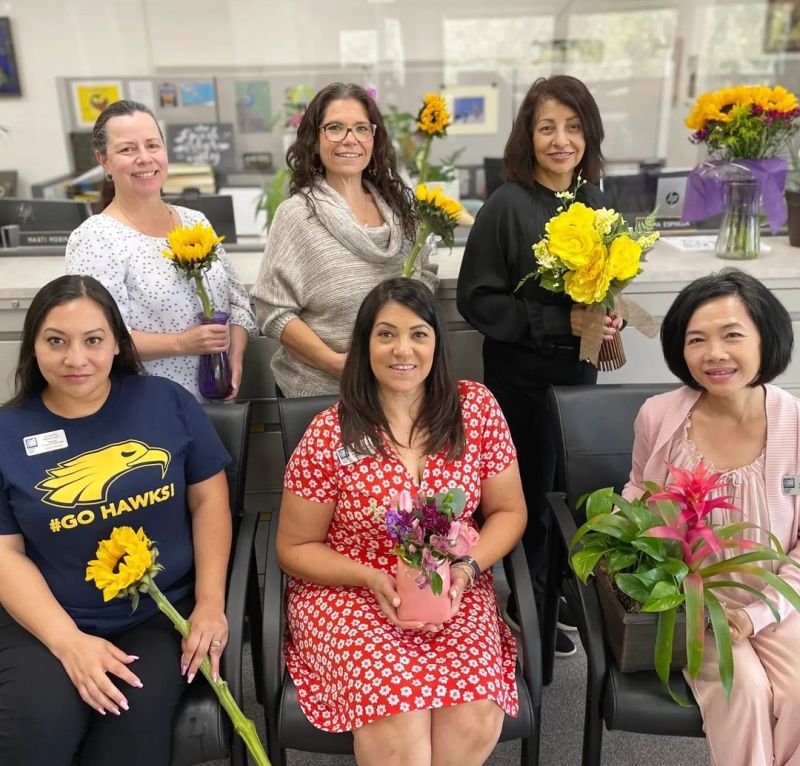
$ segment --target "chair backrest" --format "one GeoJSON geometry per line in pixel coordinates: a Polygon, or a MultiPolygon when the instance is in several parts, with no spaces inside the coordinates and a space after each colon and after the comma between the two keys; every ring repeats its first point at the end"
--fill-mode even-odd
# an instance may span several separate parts
{"type": "Polygon", "coordinates": [[[338,397],[329,395],[323,396],[292,398],[277,398],[284,452],[287,462],[315,415],[331,406],[338,401],[338,397]]]}
{"type": "MultiPolygon", "coordinates": [[[[641,406],[647,398],[674,388],[665,384],[613,384],[552,387],[546,392],[557,444],[557,489],[566,493],[568,507],[574,511],[577,500],[586,492],[613,485],[618,492],[628,480],[631,467],[631,457],[634,435],[634,422],[641,406]]],[[[576,519],[576,523],[582,523],[583,519],[576,519]]]]}
{"type": "Polygon", "coordinates": [[[233,459],[225,469],[229,492],[229,500],[232,513],[237,517],[243,512],[251,414],[249,401],[223,404],[204,404],[203,408],[214,426],[225,448],[233,459]]]}

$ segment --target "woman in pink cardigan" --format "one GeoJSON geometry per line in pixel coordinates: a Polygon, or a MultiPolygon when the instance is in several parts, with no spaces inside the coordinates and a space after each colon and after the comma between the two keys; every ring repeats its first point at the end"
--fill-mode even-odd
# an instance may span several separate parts
{"type": "MultiPolygon", "coordinates": [[[[667,463],[692,470],[702,461],[710,469],[723,472],[721,490],[741,512],[714,510],[711,521],[722,524],[745,520],[773,533],[790,556],[799,561],[798,528],[800,513],[800,400],[769,383],[787,368],[792,354],[793,334],[789,313],[761,282],[739,270],[729,269],[697,280],[685,287],[667,312],[661,330],[662,349],[669,368],[686,386],[645,401],[636,420],[631,475],[623,493],[628,499],[642,495],[645,481],[668,482],[667,463]]],[[[775,766],[800,763],[800,616],[770,587],[764,591],[777,606],[782,619],[777,624],[767,605],[737,588],[725,600],[734,653],[735,676],[730,702],[725,698],[719,676],[715,644],[706,640],[701,674],[693,681],[687,677],[702,714],[713,762],[726,766],[775,766]]],[[[800,568],[774,564],[773,569],[800,592],[800,568]]],[[[750,529],[752,538],[766,543],[765,533],[750,529]]],[[[729,558],[737,551],[724,551],[729,558]]]]}

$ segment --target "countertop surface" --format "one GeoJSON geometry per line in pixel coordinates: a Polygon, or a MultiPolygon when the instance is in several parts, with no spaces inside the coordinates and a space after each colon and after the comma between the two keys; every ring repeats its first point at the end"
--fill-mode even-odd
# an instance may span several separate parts
{"type": "MultiPolygon", "coordinates": [[[[762,239],[762,252],[757,259],[724,261],[715,257],[712,250],[707,249],[713,238],[709,237],[663,237],[648,255],[642,273],[627,290],[636,292],[667,289],[675,289],[693,279],[728,266],[734,266],[748,272],[765,282],[780,280],[783,287],[800,287],[800,248],[790,247],[786,237],[767,237],[762,239]]],[[[0,250],[0,299],[30,299],[42,285],[64,273],[63,248],[49,248],[0,250]]],[[[229,249],[229,255],[242,281],[250,286],[256,278],[263,251],[263,244],[235,245],[229,249]]],[[[455,247],[451,252],[441,246],[433,259],[439,266],[438,271],[442,289],[454,289],[464,247],[455,247]]]]}

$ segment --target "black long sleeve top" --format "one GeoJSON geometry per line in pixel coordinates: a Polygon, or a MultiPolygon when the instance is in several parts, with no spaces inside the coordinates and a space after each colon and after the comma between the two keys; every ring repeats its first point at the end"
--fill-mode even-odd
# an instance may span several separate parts
{"type": "MultiPolygon", "coordinates": [[[[543,356],[550,356],[555,348],[568,354],[574,348],[574,364],[578,366],[578,338],[571,334],[570,313],[573,302],[567,295],[550,292],[541,287],[536,278],[528,280],[519,291],[513,292],[523,276],[536,269],[532,246],[544,237],[546,224],[563,204],[553,191],[537,183],[529,190],[511,181],[503,185],[490,196],[479,212],[468,237],[457,284],[457,307],[471,325],[485,336],[483,360],[513,368],[516,372],[541,377],[543,356]]],[[[584,184],[578,191],[577,200],[594,209],[604,206],[603,193],[594,185],[584,184]]]]}

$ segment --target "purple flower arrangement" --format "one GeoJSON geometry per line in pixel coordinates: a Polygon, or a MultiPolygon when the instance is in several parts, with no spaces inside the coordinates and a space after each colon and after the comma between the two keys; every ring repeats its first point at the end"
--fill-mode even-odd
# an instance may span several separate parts
{"type": "Polygon", "coordinates": [[[442,564],[468,554],[479,538],[477,530],[466,521],[460,520],[466,501],[464,490],[456,487],[434,495],[413,495],[405,490],[392,496],[389,507],[385,512],[386,531],[395,544],[395,554],[410,567],[419,570],[420,574],[416,579],[417,588],[423,589],[429,586],[434,594],[439,595],[442,591],[442,579],[437,570],[442,564]]]}

